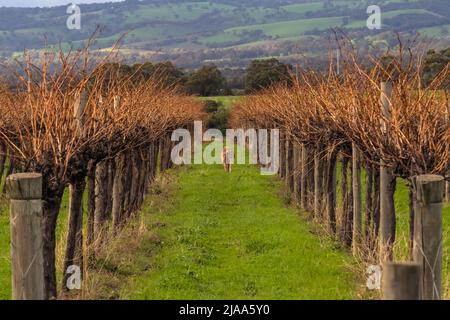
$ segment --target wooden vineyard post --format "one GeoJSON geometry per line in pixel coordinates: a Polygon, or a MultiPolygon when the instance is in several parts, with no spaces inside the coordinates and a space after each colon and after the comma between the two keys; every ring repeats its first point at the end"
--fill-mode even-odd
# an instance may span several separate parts
{"type": "Polygon", "coordinates": [[[285,178],[286,171],[285,160],[286,153],[285,148],[285,134],[281,129],[280,131],[280,151],[279,149],[280,155],[280,167],[279,174],[280,178],[285,178]]]}
{"type": "Polygon", "coordinates": [[[416,197],[415,206],[414,233],[413,260],[422,266],[422,274],[421,278],[423,290],[422,293],[422,299],[429,300],[436,300],[441,298],[442,248],[443,243],[442,236],[442,215],[444,180],[442,176],[434,175],[422,175],[415,178],[416,197]]]}
{"type": "Polygon", "coordinates": [[[294,171],[293,150],[293,144],[291,140],[287,137],[286,140],[286,182],[288,187],[291,192],[293,192],[294,178],[294,171]]]}
{"type": "MultiPolygon", "coordinates": [[[[116,233],[123,221],[123,200],[125,189],[125,180],[126,160],[126,155],[122,152],[114,158],[116,169],[114,173],[112,196],[112,211],[113,229],[116,233]]],[[[114,96],[114,110],[117,111],[120,107],[121,100],[120,96],[114,96]]]]}
{"type": "Polygon", "coordinates": [[[290,158],[289,160],[290,152],[289,154],[290,144],[289,137],[286,133],[285,138],[285,143],[284,141],[285,149],[284,147],[285,153],[285,158],[284,156],[285,164],[285,182],[288,188],[289,188],[289,184],[290,176],[292,173],[290,166],[290,158]]]}
{"type": "Polygon", "coordinates": [[[42,206],[42,175],[37,173],[17,173],[9,176],[6,180],[6,188],[7,194],[10,199],[11,260],[12,268],[12,299],[17,300],[45,300],[44,277],[43,242],[43,236],[42,221],[43,217],[42,206]]]}
{"type": "Polygon", "coordinates": [[[383,264],[382,290],[383,296],[383,300],[420,300],[421,296],[421,266],[417,263],[399,263],[387,262],[383,264]]]}
{"type": "MultiPolygon", "coordinates": [[[[361,155],[357,146],[353,141],[352,146],[352,175],[351,182],[352,180],[353,209],[353,217],[352,252],[354,256],[358,255],[361,248],[362,242],[362,200],[361,177],[361,155]]],[[[357,121],[358,111],[358,103],[356,99],[353,99],[354,105],[353,113],[355,122],[357,121]]]]}
{"type": "Polygon", "coordinates": [[[94,229],[96,245],[97,250],[103,243],[105,239],[107,228],[106,224],[108,217],[106,210],[107,202],[106,204],[107,194],[107,183],[108,179],[107,174],[108,173],[107,166],[107,161],[105,160],[97,164],[95,174],[95,216],[94,229]]]}
{"type": "Polygon", "coordinates": [[[336,198],[337,192],[336,188],[337,184],[337,154],[333,152],[333,154],[329,155],[328,160],[327,173],[327,184],[326,188],[327,198],[327,209],[328,229],[331,235],[336,236],[336,198]]]}
{"type": "MultiPolygon", "coordinates": [[[[445,185],[444,196],[446,202],[449,203],[450,203],[450,168],[445,174],[445,175],[448,180],[445,181],[445,185]]],[[[446,121],[449,126],[450,124],[450,104],[448,104],[445,116],[446,121]]],[[[450,150],[450,142],[448,142],[447,146],[447,150],[450,150]]]]}
{"type": "MultiPolygon", "coordinates": [[[[445,184],[445,199],[447,203],[450,203],[450,180],[447,180],[445,184]]],[[[447,174],[447,178],[450,179],[450,171],[448,171],[447,174]]]]}
{"type": "Polygon", "coordinates": [[[293,191],[294,195],[293,196],[295,200],[296,203],[299,203],[299,197],[300,185],[299,181],[300,179],[299,168],[300,150],[298,142],[294,142],[293,147],[293,155],[294,163],[293,168],[294,172],[293,191]]]}
{"type": "Polygon", "coordinates": [[[294,150],[294,143],[292,139],[290,142],[290,149],[289,153],[290,157],[290,164],[291,174],[289,180],[290,186],[290,190],[292,194],[294,192],[295,176],[295,167],[294,150]]]}
{"type": "Polygon", "coordinates": [[[84,113],[86,105],[87,105],[88,95],[86,91],[82,91],[80,95],[77,99],[74,105],[73,114],[75,121],[76,121],[77,133],[80,137],[84,133],[82,132],[85,124],[85,120],[84,113]]]}
{"type": "MultiPolygon", "coordinates": [[[[381,154],[380,179],[380,229],[379,250],[381,262],[388,260],[392,260],[392,244],[395,238],[395,211],[393,202],[390,196],[391,191],[389,190],[392,178],[391,170],[386,166],[381,154]]],[[[389,120],[391,116],[391,110],[392,84],[389,82],[381,82],[381,102],[382,114],[385,119],[389,120]]],[[[389,138],[387,129],[388,125],[385,121],[382,121],[382,130],[385,134],[387,139],[389,138]]]]}
{"type": "Polygon", "coordinates": [[[321,205],[321,198],[322,194],[321,190],[322,186],[321,187],[320,170],[320,150],[317,146],[314,151],[314,215],[317,219],[317,217],[321,218],[323,214],[321,210],[322,210],[321,205]]]}
{"type": "Polygon", "coordinates": [[[300,196],[300,202],[301,206],[303,209],[307,209],[307,150],[304,144],[302,144],[301,147],[301,158],[300,163],[301,169],[300,196]]]}
{"type": "MultiPolygon", "coordinates": [[[[83,223],[83,196],[86,184],[85,176],[71,182],[69,186],[69,218],[67,239],[64,263],[63,268],[63,274],[62,287],[64,291],[68,291],[67,283],[70,273],[67,272],[70,266],[74,265],[74,264],[77,259],[78,266],[83,270],[83,233],[82,229],[83,223]]],[[[86,91],[83,91],[74,104],[73,114],[76,124],[77,135],[82,138],[84,133],[85,120],[84,113],[87,104],[88,96],[86,91]]]]}
{"type": "Polygon", "coordinates": [[[354,142],[352,145],[352,158],[353,164],[352,177],[353,199],[353,223],[352,250],[354,256],[358,255],[362,242],[362,203],[361,180],[361,175],[360,154],[358,148],[354,142]]]}

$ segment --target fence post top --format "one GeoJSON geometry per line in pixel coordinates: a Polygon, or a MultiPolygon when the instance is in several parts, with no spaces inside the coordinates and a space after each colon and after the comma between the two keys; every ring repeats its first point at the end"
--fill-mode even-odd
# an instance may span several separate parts
{"type": "Polygon", "coordinates": [[[417,200],[425,204],[441,203],[443,201],[444,181],[444,177],[439,175],[425,174],[427,175],[420,175],[415,177],[414,182],[417,192],[417,200]]]}
{"type": "Polygon", "coordinates": [[[388,90],[392,90],[393,85],[391,81],[382,81],[381,84],[381,88],[384,89],[388,90]]]}
{"type": "Polygon", "coordinates": [[[39,173],[16,173],[18,174],[13,174],[7,177],[5,184],[8,197],[11,199],[20,200],[25,200],[42,199],[42,175],[39,173]]]}
{"type": "Polygon", "coordinates": [[[443,181],[444,179],[444,177],[439,175],[425,174],[427,175],[420,175],[416,177],[416,181],[419,183],[423,184],[436,182],[443,181]]]}

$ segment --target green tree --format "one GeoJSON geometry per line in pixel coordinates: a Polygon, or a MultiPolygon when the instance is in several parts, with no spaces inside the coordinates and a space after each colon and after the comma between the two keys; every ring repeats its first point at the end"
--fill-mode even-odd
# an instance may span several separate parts
{"type": "Polygon", "coordinates": [[[254,60],[250,65],[247,70],[245,81],[245,89],[246,93],[252,93],[279,83],[292,84],[291,70],[293,69],[291,65],[282,63],[273,57],[273,59],[259,60],[254,60]]]}
{"type": "MultiPolygon", "coordinates": [[[[446,66],[450,61],[450,47],[446,49],[439,52],[432,50],[428,51],[426,58],[424,62],[423,75],[423,80],[425,85],[429,85],[433,80],[446,66]]],[[[442,85],[444,89],[450,89],[450,75],[447,75],[447,79],[445,79],[442,85]]]]}
{"type": "Polygon", "coordinates": [[[205,112],[209,114],[206,123],[206,127],[209,129],[213,128],[221,130],[225,135],[228,121],[229,113],[228,109],[220,102],[213,100],[205,100],[205,112]]]}
{"type": "Polygon", "coordinates": [[[185,75],[182,69],[178,68],[170,61],[166,61],[155,64],[148,62],[141,64],[137,64],[133,65],[133,69],[135,73],[135,77],[139,78],[142,77],[146,80],[154,77],[156,79],[164,86],[168,86],[169,87],[179,85],[184,86],[186,79],[185,75]]]}
{"type": "Polygon", "coordinates": [[[226,80],[223,76],[220,70],[214,65],[209,65],[203,67],[192,74],[187,81],[186,85],[186,89],[188,93],[192,94],[196,94],[202,96],[213,96],[221,94],[226,90],[226,80]]]}

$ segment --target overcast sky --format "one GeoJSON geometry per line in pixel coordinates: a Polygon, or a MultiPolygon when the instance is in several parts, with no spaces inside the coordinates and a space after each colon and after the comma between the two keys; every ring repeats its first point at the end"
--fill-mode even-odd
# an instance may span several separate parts
{"type": "Polygon", "coordinates": [[[96,3],[113,2],[124,1],[122,0],[0,0],[0,8],[5,6],[10,7],[45,7],[62,5],[66,5],[72,3],[77,3],[75,4],[84,3],[96,3]]]}

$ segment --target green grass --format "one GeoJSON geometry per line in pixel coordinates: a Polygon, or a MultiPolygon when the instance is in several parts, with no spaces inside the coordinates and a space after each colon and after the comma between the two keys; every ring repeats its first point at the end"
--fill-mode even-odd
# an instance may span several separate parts
{"type": "MultiPolygon", "coordinates": [[[[441,15],[422,9],[403,9],[401,10],[395,10],[384,12],[382,14],[382,22],[384,18],[385,19],[390,19],[400,15],[405,15],[405,14],[409,15],[416,14],[428,14],[433,15],[438,17],[442,17],[441,15]]],[[[367,21],[365,20],[356,20],[352,21],[347,25],[345,27],[349,29],[366,27],[367,21]]]]}
{"type": "MultiPolygon", "coordinates": [[[[231,174],[225,174],[221,166],[198,165],[182,169],[174,196],[176,205],[169,211],[146,207],[144,213],[152,226],[159,225],[151,231],[157,233],[161,246],[152,249],[150,270],[134,277],[122,293],[122,298],[131,299],[350,299],[355,297],[357,278],[347,267],[353,263],[350,255],[335,248],[331,243],[321,240],[310,232],[307,223],[300,218],[296,210],[287,208],[279,196],[280,184],[274,177],[261,176],[255,166],[237,165],[231,174]]],[[[139,254],[148,255],[148,245],[139,254]]]]}
{"type": "Polygon", "coordinates": [[[323,8],[323,3],[319,2],[313,2],[309,3],[305,3],[282,6],[281,8],[288,12],[293,13],[300,14],[304,14],[308,12],[312,12],[317,11],[323,8]]]}
{"type": "Polygon", "coordinates": [[[215,45],[228,42],[236,41],[241,39],[241,37],[237,35],[230,33],[222,32],[220,32],[214,35],[205,37],[201,37],[201,43],[205,45],[215,45]]]}
{"type": "Polygon", "coordinates": [[[330,18],[323,18],[303,19],[288,21],[253,25],[226,29],[225,32],[238,34],[244,31],[249,31],[262,30],[266,36],[285,38],[299,36],[308,31],[317,30],[325,30],[329,28],[341,26],[343,21],[343,17],[332,17],[330,18]]]}
{"type": "MultiPolygon", "coordinates": [[[[309,12],[314,12],[319,11],[324,9],[324,1],[311,1],[308,2],[283,6],[281,8],[287,12],[292,13],[304,15],[309,12]]],[[[352,9],[358,7],[365,10],[367,6],[365,3],[359,0],[337,0],[331,1],[331,2],[335,8],[339,8],[346,7],[352,9]]]]}
{"type": "Polygon", "coordinates": [[[421,35],[425,35],[431,37],[437,37],[450,36],[450,25],[442,25],[444,26],[435,27],[421,28],[417,31],[419,31],[421,35]],[[444,30],[444,34],[443,32],[444,30]]]}
{"type": "Polygon", "coordinates": [[[10,259],[9,253],[10,251],[10,241],[9,222],[8,215],[9,217],[9,212],[7,208],[6,201],[2,199],[0,210],[0,300],[5,300],[11,298],[11,282],[10,259]]]}
{"type": "Polygon", "coordinates": [[[182,3],[174,5],[170,4],[166,5],[140,5],[139,10],[133,13],[128,13],[125,15],[128,22],[132,23],[156,20],[160,20],[178,22],[188,21],[196,19],[202,15],[214,9],[225,9],[229,6],[202,2],[190,2],[186,3],[182,3]]]}
{"type": "MultiPolygon", "coordinates": [[[[282,184],[274,178],[261,176],[255,166],[237,166],[231,175],[224,174],[220,165],[214,166],[196,166],[177,169],[175,173],[179,173],[172,197],[162,200],[176,204],[170,208],[147,205],[143,210],[151,231],[157,234],[158,243],[144,243],[134,259],[147,266],[145,272],[136,272],[122,292],[122,298],[153,299],[174,299],[178,298],[201,299],[289,299],[348,299],[356,297],[357,283],[356,277],[347,267],[355,263],[348,254],[337,249],[329,242],[310,233],[308,225],[294,209],[286,208],[283,197],[278,196],[282,184]]],[[[9,215],[7,200],[3,196],[0,200],[0,300],[11,299],[9,215]]],[[[407,256],[408,218],[408,190],[404,181],[399,178],[395,198],[397,217],[397,233],[396,258],[403,261],[407,256]]],[[[444,247],[443,252],[443,283],[446,298],[450,298],[450,206],[446,205],[443,212],[444,247]]],[[[66,226],[68,201],[66,192],[63,199],[57,233],[60,244],[63,236],[66,226]]],[[[212,97],[230,106],[240,97],[212,97]]]]}
{"type": "Polygon", "coordinates": [[[241,97],[239,96],[216,96],[214,97],[201,97],[201,100],[213,100],[219,103],[223,103],[221,104],[227,109],[231,108],[234,104],[238,102],[241,97]]]}

